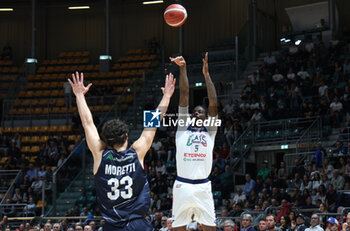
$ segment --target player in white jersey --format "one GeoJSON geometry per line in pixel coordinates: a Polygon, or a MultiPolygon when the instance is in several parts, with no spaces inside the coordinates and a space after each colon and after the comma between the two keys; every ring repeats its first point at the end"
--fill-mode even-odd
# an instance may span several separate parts
{"type": "MultiPolygon", "coordinates": [[[[177,177],[173,189],[173,206],[172,208],[174,221],[172,225],[175,231],[186,230],[186,225],[191,222],[192,214],[195,220],[200,223],[205,231],[216,231],[214,203],[211,187],[211,183],[208,179],[211,172],[213,157],[213,149],[217,130],[216,126],[197,126],[180,126],[179,122],[176,134],[176,155],[177,177]]],[[[208,114],[203,106],[196,106],[190,116],[188,115],[189,97],[189,87],[185,61],[183,57],[170,58],[171,61],[177,64],[180,68],[180,80],[179,85],[180,89],[179,112],[178,121],[182,120],[193,119],[200,122],[206,120],[212,121],[217,119],[217,97],[214,85],[211,80],[208,69],[208,53],[206,53],[203,62],[203,72],[207,89],[209,101],[208,114]]]]}

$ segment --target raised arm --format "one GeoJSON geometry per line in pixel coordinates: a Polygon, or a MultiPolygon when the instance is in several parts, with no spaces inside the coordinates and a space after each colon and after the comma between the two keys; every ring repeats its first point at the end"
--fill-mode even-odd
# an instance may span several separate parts
{"type": "Polygon", "coordinates": [[[217,104],[218,106],[217,100],[217,96],[215,87],[211,79],[208,68],[208,52],[206,52],[205,57],[203,60],[203,69],[202,69],[206,84],[209,102],[208,112],[209,116],[214,117],[217,115],[217,104]]]}
{"type": "Polygon", "coordinates": [[[188,80],[186,67],[186,63],[185,59],[181,56],[177,56],[179,57],[173,58],[170,57],[171,62],[173,62],[177,64],[180,68],[180,80],[179,84],[180,92],[179,106],[182,107],[187,107],[189,104],[189,85],[188,80]]]}
{"type": "Polygon", "coordinates": [[[68,81],[72,87],[74,93],[76,97],[76,101],[78,110],[82,123],[85,133],[87,143],[90,150],[94,158],[94,173],[96,165],[98,169],[102,156],[102,152],[104,148],[104,144],[101,140],[95,124],[94,124],[92,115],[89,109],[86,101],[85,96],[92,84],[92,83],[85,87],[83,82],[84,78],[83,73],[79,73],[77,72],[74,74],[72,74],[72,80],[68,79],[68,81]]]}
{"type": "MultiPolygon", "coordinates": [[[[138,155],[139,160],[143,167],[143,161],[145,156],[147,152],[151,146],[156,132],[157,128],[145,128],[142,133],[139,139],[134,142],[131,147],[134,148],[138,155]]],[[[156,110],[158,111],[159,110],[161,114],[161,120],[166,112],[170,101],[170,99],[173,94],[175,86],[176,80],[171,73],[170,74],[166,76],[165,85],[162,89],[163,95],[163,96],[156,110]]]]}

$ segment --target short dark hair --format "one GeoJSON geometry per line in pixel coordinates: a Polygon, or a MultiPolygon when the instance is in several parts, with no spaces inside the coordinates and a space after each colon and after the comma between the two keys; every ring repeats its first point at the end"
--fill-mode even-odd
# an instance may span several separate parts
{"type": "Polygon", "coordinates": [[[104,123],[101,133],[101,137],[107,146],[112,147],[115,145],[122,145],[126,141],[128,134],[129,130],[127,125],[122,121],[118,119],[113,119],[104,123]]]}
{"type": "Polygon", "coordinates": [[[266,221],[266,218],[264,216],[260,218],[259,221],[259,222],[262,221],[266,221]]]}
{"type": "Polygon", "coordinates": [[[194,107],[192,111],[196,108],[199,107],[200,107],[205,111],[205,115],[208,116],[208,108],[204,105],[198,105],[194,107]]]}
{"type": "Polygon", "coordinates": [[[274,214],[268,214],[267,213],[266,218],[272,216],[270,217],[274,217],[273,218],[276,223],[276,218],[274,214]]]}

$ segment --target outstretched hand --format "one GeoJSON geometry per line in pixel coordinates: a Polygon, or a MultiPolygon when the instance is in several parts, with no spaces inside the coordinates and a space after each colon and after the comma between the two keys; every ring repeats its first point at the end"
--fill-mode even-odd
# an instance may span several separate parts
{"type": "Polygon", "coordinates": [[[185,60],[182,56],[178,56],[175,58],[169,57],[170,61],[175,63],[180,67],[184,67],[186,66],[186,62],[185,60]]]}
{"type": "Polygon", "coordinates": [[[166,96],[171,97],[173,94],[175,87],[176,80],[171,72],[169,75],[166,75],[165,84],[165,86],[161,88],[164,96],[166,96]]]}
{"type": "Polygon", "coordinates": [[[205,57],[206,58],[202,59],[203,63],[203,66],[202,71],[204,76],[209,75],[208,60],[208,52],[205,53],[205,57]]]}
{"type": "Polygon", "coordinates": [[[88,84],[85,88],[84,83],[84,78],[83,73],[80,73],[80,76],[78,72],[72,74],[72,80],[68,79],[68,81],[70,84],[72,88],[75,95],[77,95],[81,93],[85,95],[88,91],[92,85],[92,83],[88,84]]]}

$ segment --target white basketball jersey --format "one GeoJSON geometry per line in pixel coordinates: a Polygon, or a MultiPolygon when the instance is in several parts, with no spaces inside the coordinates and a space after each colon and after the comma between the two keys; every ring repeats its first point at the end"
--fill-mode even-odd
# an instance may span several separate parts
{"type": "MultiPolygon", "coordinates": [[[[194,180],[200,179],[204,179],[208,178],[211,172],[212,167],[213,155],[213,149],[215,141],[215,137],[217,130],[216,126],[196,128],[188,127],[180,127],[178,126],[176,134],[176,157],[177,175],[183,178],[194,180]]],[[[178,120],[185,120],[189,117],[188,114],[188,107],[179,107],[179,113],[178,120]]],[[[209,118],[210,119],[214,119],[213,117],[209,118]]]]}

